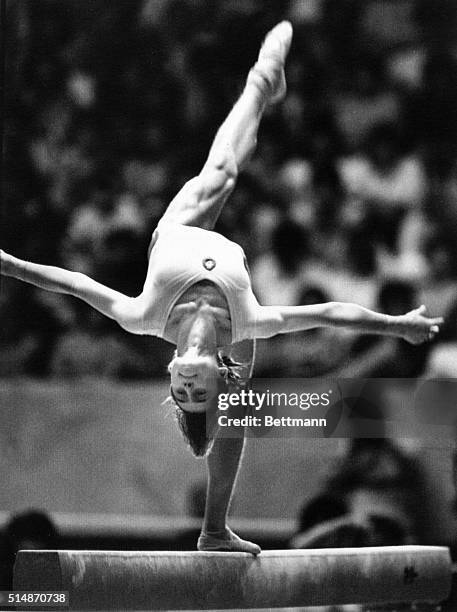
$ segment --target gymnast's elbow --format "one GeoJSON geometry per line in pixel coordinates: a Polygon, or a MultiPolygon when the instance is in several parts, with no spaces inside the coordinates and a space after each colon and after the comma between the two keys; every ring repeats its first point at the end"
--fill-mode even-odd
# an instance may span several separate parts
{"type": "Polygon", "coordinates": [[[259,306],[256,325],[255,337],[260,338],[269,338],[288,331],[286,318],[281,308],[276,306],[259,306]]]}
{"type": "Polygon", "coordinates": [[[323,325],[333,327],[342,327],[357,323],[360,318],[360,312],[361,308],[355,304],[342,302],[329,302],[322,305],[321,317],[323,325]]]}
{"type": "Polygon", "coordinates": [[[84,294],[87,282],[87,276],[80,272],[76,272],[72,271],[68,273],[66,281],[65,286],[62,286],[62,292],[65,292],[75,297],[82,299],[84,294]]]}

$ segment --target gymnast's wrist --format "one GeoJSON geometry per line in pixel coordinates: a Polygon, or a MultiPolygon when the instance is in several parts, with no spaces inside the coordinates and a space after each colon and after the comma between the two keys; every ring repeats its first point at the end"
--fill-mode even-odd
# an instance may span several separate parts
{"type": "Polygon", "coordinates": [[[12,276],[14,269],[14,257],[4,251],[0,249],[0,274],[4,276],[12,276]]]}
{"type": "Polygon", "coordinates": [[[1,250],[0,255],[1,258],[0,263],[1,275],[8,276],[23,280],[26,266],[27,262],[19,259],[1,250]]]}
{"type": "Polygon", "coordinates": [[[387,319],[387,324],[390,335],[402,338],[404,337],[407,331],[407,323],[403,315],[394,316],[386,315],[387,319]]]}

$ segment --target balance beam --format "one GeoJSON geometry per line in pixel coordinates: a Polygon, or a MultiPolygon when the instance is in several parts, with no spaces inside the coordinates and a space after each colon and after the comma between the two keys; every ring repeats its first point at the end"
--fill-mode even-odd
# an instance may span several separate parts
{"type": "Polygon", "coordinates": [[[69,591],[70,610],[192,610],[294,607],[347,604],[375,604],[420,602],[439,603],[449,597],[451,588],[451,562],[449,550],[444,547],[421,546],[265,551],[256,557],[246,553],[204,552],[140,552],[49,550],[45,551],[25,550],[18,553],[14,569],[14,590],[69,591]]]}

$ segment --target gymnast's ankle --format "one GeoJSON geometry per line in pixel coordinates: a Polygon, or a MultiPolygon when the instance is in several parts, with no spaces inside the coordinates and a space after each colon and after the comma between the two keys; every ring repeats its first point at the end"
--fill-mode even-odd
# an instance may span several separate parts
{"type": "Polygon", "coordinates": [[[202,528],[201,532],[201,536],[206,536],[221,539],[228,538],[230,534],[230,529],[226,526],[220,529],[210,529],[202,528]]]}

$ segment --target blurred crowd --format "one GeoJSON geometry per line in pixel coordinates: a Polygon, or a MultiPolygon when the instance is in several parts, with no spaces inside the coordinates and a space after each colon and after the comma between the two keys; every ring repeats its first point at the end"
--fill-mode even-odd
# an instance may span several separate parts
{"type": "MultiPolygon", "coordinates": [[[[6,119],[2,248],[22,258],[79,271],[131,296],[140,293],[147,267],[146,252],[151,233],[171,198],[201,168],[215,131],[240,92],[266,30],[285,17],[294,23],[295,36],[287,67],[289,90],[284,104],[269,110],[261,126],[257,152],[224,210],[217,229],[243,246],[249,262],[256,294],[262,304],[310,304],[331,300],[350,301],[395,315],[425,303],[431,315],[444,315],[447,322],[436,344],[417,348],[395,339],[362,337],[338,330],[320,330],[259,342],[257,375],[417,376],[427,372],[452,377],[457,362],[457,6],[453,0],[148,0],[39,0],[8,0],[7,9],[6,119]]],[[[75,300],[5,280],[0,299],[3,339],[0,355],[0,374],[61,375],[96,374],[126,378],[163,376],[170,350],[162,340],[131,336],[75,300]]]]}

